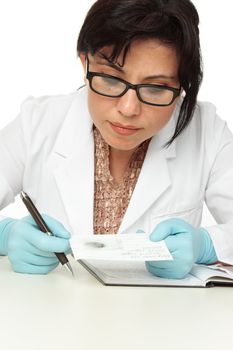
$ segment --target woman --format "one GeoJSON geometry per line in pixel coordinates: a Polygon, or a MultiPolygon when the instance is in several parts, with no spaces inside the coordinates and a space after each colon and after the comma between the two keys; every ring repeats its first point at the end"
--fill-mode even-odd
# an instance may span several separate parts
{"type": "Polygon", "coordinates": [[[73,234],[122,234],[132,232],[150,233],[150,240],[157,241],[164,239],[173,257],[173,261],[147,262],[147,269],[157,276],[168,278],[183,278],[191,269],[194,263],[209,264],[219,261],[233,264],[233,185],[233,138],[225,123],[216,114],[214,106],[208,103],[197,103],[197,96],[202,77],[197,10],[189,0],[118,0],[97,0],[89,11],[80,32],[77,49],[85,74],[85,86],[70,95],[35,98],[30,98],[23,103],[20,115],[1,132],[0,145],[1,207],[7,206],[22,189],[30,195],[41,212],[46,213],[46,221],[56,237],[48,237],[40,232],[29,217],[18,220],[4,217],[0,223],[0,253],[8,256],[14,271],[26,273],[47,273],[55,268],[59,262],[52,252],[65,252],[69,250],[69,231],[73,234]],[[204,200],[218,223],[211,227],[200,227],[204,200]]]}

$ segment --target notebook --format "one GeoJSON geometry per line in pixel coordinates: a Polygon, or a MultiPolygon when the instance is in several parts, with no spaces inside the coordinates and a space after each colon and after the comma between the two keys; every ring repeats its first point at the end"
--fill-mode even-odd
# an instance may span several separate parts
{"type": "Polygon", "coordinates": [[[141,261],[118,261],[96,260],[78,260],[80,264],[104,285],[115,286],[149,286],[157,287],[161,286],[172,287],[200,287],[223,286],[233,286],[233,266],[226,266],[214,265],[208,266],[195,264],[189,274],[184,279],[168,279],[157,277],[148,272],[145,266],[145,263],[141,261]]]}

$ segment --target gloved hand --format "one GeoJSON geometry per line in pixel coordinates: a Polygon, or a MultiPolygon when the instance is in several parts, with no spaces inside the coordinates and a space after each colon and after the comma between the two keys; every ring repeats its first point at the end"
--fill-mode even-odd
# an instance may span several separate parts
{"type": "Polygon", "coordinates": [[[157,241],[164,240],[174,260],[168,261],[154,261],[146,262],[146,266],[149,272],[159,277],[166,278],[172,278],[177,279],[184,278],[190,271],[194,263],[206,264],[210,264],[218,260],[209,234],[204,228],[196,229],[184,220],[174,218],[166,220],[158,224],[150,236],[151,241],[157,241]]]}
{"type": "Polygon", "coordinates": [[[32,217],[28,216],[19,220],[10,219],[8,218],[0,221],[0,254],[7,255],[14,271],[16,272],[32,274],[46,274],[56,268],[59,262],[54,252],[67,252],[70,248],[69,242],[70,234],[61,223],[46,215],[42,215],[46,223],[54,235],[55,236],[49,236],[40,231],[32,217]]]}

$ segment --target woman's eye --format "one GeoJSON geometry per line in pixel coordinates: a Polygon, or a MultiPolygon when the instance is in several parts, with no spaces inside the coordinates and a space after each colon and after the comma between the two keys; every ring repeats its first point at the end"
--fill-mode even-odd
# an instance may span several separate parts
{"type": "Polygon", "coordinates": [[[147,87],[145,92],[147,92],[149,94],[156,94],[156,95],[164,93],[164,91],[166,90],[155,87],[147,87]]]}
{"type": "Polygon", "coordinates": [[[105,84],[114,85],[118,85],[120,83],[117,79],[109,77],[102,77],[102,79],[105,84]]]}

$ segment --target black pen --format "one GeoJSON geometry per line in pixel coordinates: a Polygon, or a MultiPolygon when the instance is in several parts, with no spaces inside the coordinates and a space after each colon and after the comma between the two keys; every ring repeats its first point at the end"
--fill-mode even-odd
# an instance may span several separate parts
{"type": "MultiPolygon", "coordinates": [[[[54,235],[48,227],[43,219],[41,215],[30,198],[25,192],[21,191],[20,196],[27,209],[35,221],[40,230],[46,234],[50,236],[54,236],[54,235]]],[[[56,253],[55,251],[54,255],[55,254],[61,264],[69,271],[74,275],[72,268],[65,254],[63,253],[56,253]]]]}

